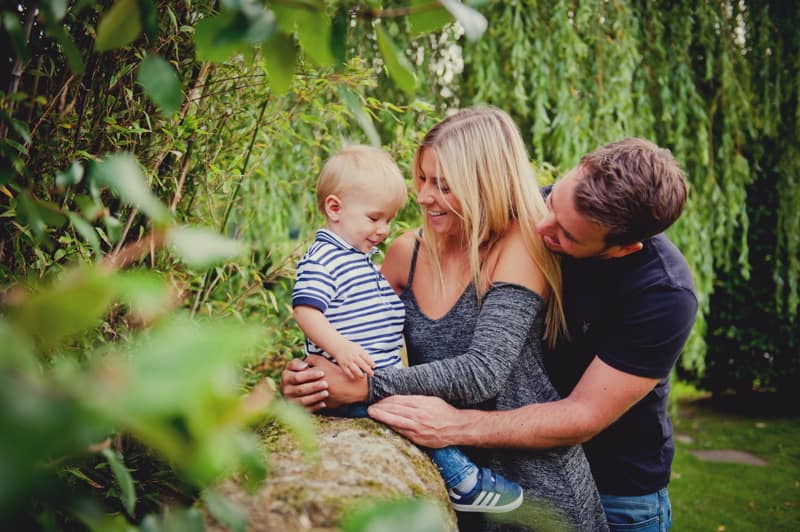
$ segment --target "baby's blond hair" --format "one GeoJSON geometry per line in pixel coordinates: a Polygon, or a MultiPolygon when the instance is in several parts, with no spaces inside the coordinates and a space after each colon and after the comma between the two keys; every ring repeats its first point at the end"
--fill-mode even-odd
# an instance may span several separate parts
{"type": "Polygon", "coordinates": [[[330,157],[323,166],[318,177],[317,188],[317,205],[321,212],[325,215],[325,201],[328,196],[333,195],[340,196],[358,187],[375,186],[387,191],[396,200],[399,206],[406,202],[407,188],[401,172],[391,155],[382,149],[366,145],[350,145],[330,157]]]}

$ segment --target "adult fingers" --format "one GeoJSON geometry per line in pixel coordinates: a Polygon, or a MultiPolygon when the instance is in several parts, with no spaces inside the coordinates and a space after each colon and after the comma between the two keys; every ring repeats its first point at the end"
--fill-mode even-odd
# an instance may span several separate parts
{"type": "Polygon", "coordinates": [[[322,379],[325,375],[323,371],[305,366],[307,369],[297,370],[290,368],[288,364],[281,374],[281,379],[282,387],[289,385],[298,385],[322,379]]]}
{"type": "Polygon", "coordinates": [[[287,399],[308,409],[314,411],[324,407],[325,405],[324,400],[328,398],[329,393],[326,389],[312,393],[308,393],[292,396],[286,396],[287,399]]]}
{"type": "MultiPolygon", "coordinates": [[[[327,381],[321,380],[317,380],[296,385],[286,385],[282,386],[282,392],[284,396],[297,402],[309,396],[314,396],[317,394],[324,394],[323,398],[329,394],[327,381]]],[[[312,403],[307,401],[303,404],[310,404],[312,403]]]]}
{"type": "Polygon", "coordinates": [[[393,395],[386,397],[375,403],[376,404],[386,405],[391,404],[405,404],[409,406],[413,406],[418,398],[425,396],[409,395],[393,395]]]}
{"type": "Polygon", "coordinates": [[[414,409],[401,404],[396,404],[380,402],[368,407],[369,416],[376,420],[386,424],[399,431],[417,428],[419,425],[414,416],[414,409]]]}
{"type": "Polygon", "coordinates": [[[300,371],[309,367],[305,360],[298,358],[296,358],[289,361],[285,367],[285,369],[292,371],[300,371]]]}

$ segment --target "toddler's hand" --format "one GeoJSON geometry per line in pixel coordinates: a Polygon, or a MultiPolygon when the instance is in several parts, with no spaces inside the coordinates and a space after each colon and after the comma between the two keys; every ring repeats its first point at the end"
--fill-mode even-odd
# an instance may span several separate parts
{"type": "Polygon", "coordinates": [[[338,353],[330,353],[347,376],[352,379],[363,378],[364,374],[371,376],[375,374],[373,370],[375,364],[370,355],[359,345],[353,342],[349,342],[344,349],[340,349],[338,353]]]}

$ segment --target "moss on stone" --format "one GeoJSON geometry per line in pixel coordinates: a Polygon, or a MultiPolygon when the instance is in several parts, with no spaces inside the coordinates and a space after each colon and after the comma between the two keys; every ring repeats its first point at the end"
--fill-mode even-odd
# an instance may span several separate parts
{"type": "MultiPolygon", "coordinates": [[[[250,493],[239,483],[231,481],[221,485],[220,491],[245,509],[250,517],[250,530],[335,530],[340,519],[354,508],[359,508],[375,500],[390,500],[414,497],[426,497],[439,501],[448,513],[450,529],[456,530],[455,516],[447,500],[446,490],[437,470],[425,453],[398,434],[369,419],[348,419],[317,416],[315,421],[320,452],[317,460],[307,458],[292,435],[276,424],[266,424],[260,432],[269,454],[270,474],[262,487],[254,493],[250,493]]],[[[218,524],[209,523],[210,530],[222,530],[218,524]]]]}

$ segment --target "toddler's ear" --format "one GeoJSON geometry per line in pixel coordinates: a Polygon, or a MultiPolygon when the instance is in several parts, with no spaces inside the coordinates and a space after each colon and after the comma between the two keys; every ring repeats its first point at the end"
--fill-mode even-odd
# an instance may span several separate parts
{"type": "Polygon", "coordinates": [[[325,212],[327,218],[333,221],[338,221],[342,207],[342,203],[338,196],[331,194],[326,197],[324,202],[325,212]]]}

